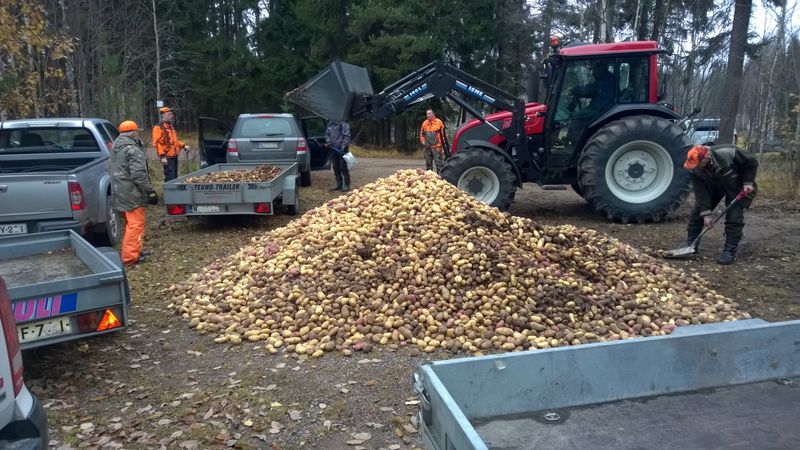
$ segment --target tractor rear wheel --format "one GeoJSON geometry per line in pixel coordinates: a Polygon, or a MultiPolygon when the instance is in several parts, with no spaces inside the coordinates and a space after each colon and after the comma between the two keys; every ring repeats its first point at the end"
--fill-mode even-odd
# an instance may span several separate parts
{"type": "Polygon", "coordinates": [[[689,192],[689,173],[682,167],[687,151],[691,144],[684,131],[668,120],[653,116],[631,116],[610,123],[599,130],[589,139],[581,154],[578,164],[578,183],[587,202],[602,215],[615,222],[631,223],[660,222],[681,206],[689,192]]]}
{"type": "Polygon", "coordinates": [[[517,187],[517,178],[512,166],[503,156],[493,149],[477,147],[467,147],[459,151],[447,160],[441,174],[442,178],[479,200],[503,211],[508,209],[514,197],[517,187]]]}

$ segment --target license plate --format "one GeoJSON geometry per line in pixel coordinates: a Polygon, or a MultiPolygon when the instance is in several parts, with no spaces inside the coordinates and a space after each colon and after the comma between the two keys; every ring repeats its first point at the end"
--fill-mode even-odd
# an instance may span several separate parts
{"type": "Polygon", "coordinates": [[[278,142],[259,142],[258,144],[258,148],[261,149],[277,149],[278,147],[278,142]]]}
{"type": "Polygon", "coordinates": [[[0,235],[4,235],[23,234],[27,233],[27,225],[23,223],[21,224],[10,224],[0,225],[0,235]]]}
{"type": "Polygon", "coordinates": [[[72,334],[71,325],[69,316],[60,318],[32,323],[17,326],[19,343],[25,343],[58,336],[72,334]]]}
{"type": "Polygon", "coordinates": [[[195,212],[200,213],[216,213],[220,212],[220,207],[217,205],[196,205],[195,208],[195,212]]]}

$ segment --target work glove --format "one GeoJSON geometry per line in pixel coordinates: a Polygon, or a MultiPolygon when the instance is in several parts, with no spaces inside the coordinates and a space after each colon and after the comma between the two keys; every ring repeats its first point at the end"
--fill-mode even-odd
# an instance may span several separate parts
{"type": "Polygon", "coordinates": [[[184,146],[184,150],[187,154],[192,151],[192,148],[190,146],[186,145],[184,146]]]}
{"type": "Polygon", "coordinates": [[[166,157],[161,157],[160,161],[162,165],[166,166],[168,163],[168,161],[166,157]]]}
{"type": "Polygon", "coordinates": [[[153,192],[148,193],[147,197],[148,199],[148,203],[151,205],[157,205],[159,201],[159,197],[155,191],[151,191],[153,192]]]}

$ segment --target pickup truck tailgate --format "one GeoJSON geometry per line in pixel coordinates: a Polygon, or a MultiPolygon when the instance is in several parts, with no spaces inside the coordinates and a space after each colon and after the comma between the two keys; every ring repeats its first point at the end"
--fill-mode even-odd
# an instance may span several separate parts
{"type": "Polygon", "coordinates": [[[71,211],[68,182],[65,173],[45,173],[41,174],[26,174],[0,175],[0,201],[4,205],[0,210],[0,222],[9,223],[16,221],[23,221],[70,217],[71,211]]]}

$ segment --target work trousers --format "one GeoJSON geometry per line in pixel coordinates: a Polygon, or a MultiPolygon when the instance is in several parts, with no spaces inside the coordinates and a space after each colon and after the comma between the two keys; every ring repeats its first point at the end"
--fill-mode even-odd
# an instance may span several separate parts
{"type": "Polygon", "coordinates": [[[343,153],[341,154],[335,151],[331,151],[331,164],[336,181],[336,186],[341,187],[345,185],[349,187],[350,183],[350,178],[349,169],[343,153]]]}
{"type": "Polygon", "coordinates": [[[178,177],[178,157],[167,157],[167,164],[163,165],[164,175],[164,182],[170,181],[178,177]]]}
{"type": "Polygon", "coordinates": [[[138,262],[142,249],[145,226],[145,207],[139,207],[130,211],[121,212],[126,222],[125,230],[123,239],[121,256],[123,264],[128,265],[138,262]]]}
{"type": "Polygon", "coordinates": [[[435,172],[440,174],[445,162],[445,157],[444,152],[442,147],[434,148],[426,145],[424,148],[424,154],[426,166],[426,170],[434,170],[435,167],[435,172]]]}

